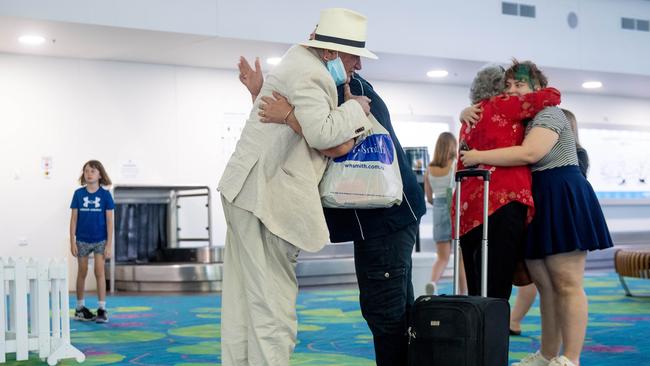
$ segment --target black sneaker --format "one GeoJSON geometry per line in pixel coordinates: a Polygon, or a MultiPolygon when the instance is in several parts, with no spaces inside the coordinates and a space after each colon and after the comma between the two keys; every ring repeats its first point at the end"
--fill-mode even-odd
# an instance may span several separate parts
{"type": "Polygon", "coordinates": [[[97,315],[95,319],[96,323],[107,323],[108,321],[108,313],[105,309],[99,308],[98,307],[97,314],[97,315]]]}
{"type": "Polygon", "coordinates": [[[85,321],[90,321],[95,320],[96,316],[87,308],[83,305],[82,307],[75,310],[74,318],[78,320],[85,321]]]}

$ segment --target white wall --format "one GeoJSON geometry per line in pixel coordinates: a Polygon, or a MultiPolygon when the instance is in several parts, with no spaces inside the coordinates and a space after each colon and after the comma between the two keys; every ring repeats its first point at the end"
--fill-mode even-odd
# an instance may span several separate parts
{"type": "Polygon", "coordinates": [[[540,66],[646,75],[650,75],[650,45],[647,32],[621,30],[621,17],[650,19],[650,2],[641,0],[511,0],[536,6],[536,19],[501,14],[501,0],[473,0],[455,1],[433,0],[375,0],[371,1],[331,0],[304,1],[296,0],[195,0],[175,1],[141,0],[137,1],[121,0],[106,1],[98,0],[3,0],[0,4],[0,15],[190,34],[291,43],[302,42],[317,23],[320,9],[331,7],[344,7],[359,11],[369,17],[368,47],[378,52],[451,58],[477,61],[506,62],[513,54],[522,59],[534,59],[540,66]],[[569,12],[576,12],[579,20],[577,29],[572,29],[566,24],[569,12]]]}
{"type": "MultiPolygon", "coordinates": [[[[66,255],[68,248],[69,205],[83,162],[95,158],[103,161],[115,184],[179,184],[208,185],[214,190],[226,161],[221,152],[222,119],[225,113],[247,111],[250,107],[250,99],[242,89],[233,71],[227,71],[140,64],[31,57],[0,54],[0,155],[0,203],[0,256],[9,255],[53,257],[66,255]],[[135,162],[140,170],[136,179],[124,179],[121,175],[121,165],[128,160],[135,162]],[[51,177],[46,180],[40,162],[43,156],[52,156],[53,166],[51,177]],[[17,246],[22,238],[27,239],[27,246],[17,246]]],[[[213,233],[216,244],[222,244],[225,227],[217,194],[213,190],[213,233]]]]}
{"type": "MultiPolygon", "coordinates": [[[[231,136],[223,130],[227,125],[243,122],[251,105],[250,99],[233,71],[179,67],[147,64],[92,61],[0,54],[0,133],[0,256],[11,255],[52,257],[66,255],[68,248],[69,203],[84,161],[94,158],[102,160],[116,184],[186,184],[209,185],[213,191],[213,235],[216,245],[223,244],[225,226],[216,187],[233,143],[220,138],[231,136]],[[131,159],[140,169],[136,179],[122,178],[121,165],[131,159]],[[53,157],[52,177],[46,179],[40,163],[43,156],[53,157]],[[18,246],[20,238],[27,238],[27,246],[18,246]]],[[[467,87],[400,83],[374,81],[374,85],[397,120],[409,116],[457,116],[459,110],[468,104],[467,87]]],[[[610,124],[642,124],[650,114],[650,101],[585,95],[564,95],[565,107],[575,111],[580,121],[603,122],[602,117],[608,116],[610,124]]]]}
{"type": "Polygon", "coordinates": [[[176,1],[142,0],[135,1],[125,0],[59,0],[55,1],[41,0],[3,0],[0,6],[0,14],[16,17],[108,26],[203,35],[216,35],[217,0],[190,0],[176,1]]]}
{"type": "Polygon", "coordinates": [[[563,107],[569,109],[575,113],[580,124],[586,127],[590,124],[605,124],[637,126],[650,128],[650,99],[632,98],[596,96],[588,94],[567,94],[562,97],[563,103],[563,107]]]}

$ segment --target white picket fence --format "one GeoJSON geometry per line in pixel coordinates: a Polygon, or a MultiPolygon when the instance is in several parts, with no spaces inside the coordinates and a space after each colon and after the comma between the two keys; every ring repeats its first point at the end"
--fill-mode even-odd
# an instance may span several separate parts
{"type": "Polygon", "coordinates": [[[85,361],[85,355],[70,344],[70,322],[68,288],[68,271],[67,260],[37,260],[20,258],[0,257],[0,363],[6,362],[6,354],[15,352],[17,361],[28,360],[30,351],[38,352],[39,357],[43,360],[47,359],[48,365],[54,365],[61,359],[74,358],[79,362],[85,361]]]}

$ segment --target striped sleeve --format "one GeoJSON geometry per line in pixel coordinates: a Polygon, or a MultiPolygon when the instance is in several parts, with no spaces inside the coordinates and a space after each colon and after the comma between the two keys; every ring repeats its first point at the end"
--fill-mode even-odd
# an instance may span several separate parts
{"type": "Polygon", "coordinates": [[[553,131],[559,135],[561,135],[565,128],[569,127],[567,123],[566,119],[557,118],[557,114],[555,113],[555,109],[551,108],[547,108],[539,112],[536,116],[531,123],[530,128],[537,127],[541,127],[549,129],[553,131]]]}
{"type": "Polygon", "coordinates": [[[535,117],[527,126],[527,134],[533,127],[538,127],[550,129],[558,134],[558,140],[549,153],[530,167],[533,172],[565,166],[572,165],[578,165],[578,160],[576,148],[575,137],[569,123],[561,109],[554,107],[547,107],[535,116],[535,117]]]}

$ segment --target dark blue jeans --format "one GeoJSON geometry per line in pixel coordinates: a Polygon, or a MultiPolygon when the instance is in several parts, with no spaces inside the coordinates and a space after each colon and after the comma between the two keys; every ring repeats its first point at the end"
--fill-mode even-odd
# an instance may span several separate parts
{"type": "Polygon", "coordinates": [[[373,335],[376,360],[377,366],[402,366],[407,364],[408,337],[407,332],[409,311],[414,301],[413,287],[411,282],[412,272],[412,265],[411,256],[419,224],[415,222],[400,230],[381,237],[354,242],[355,265],[360,295],[360,301],[361,311],[373,335]]]}

